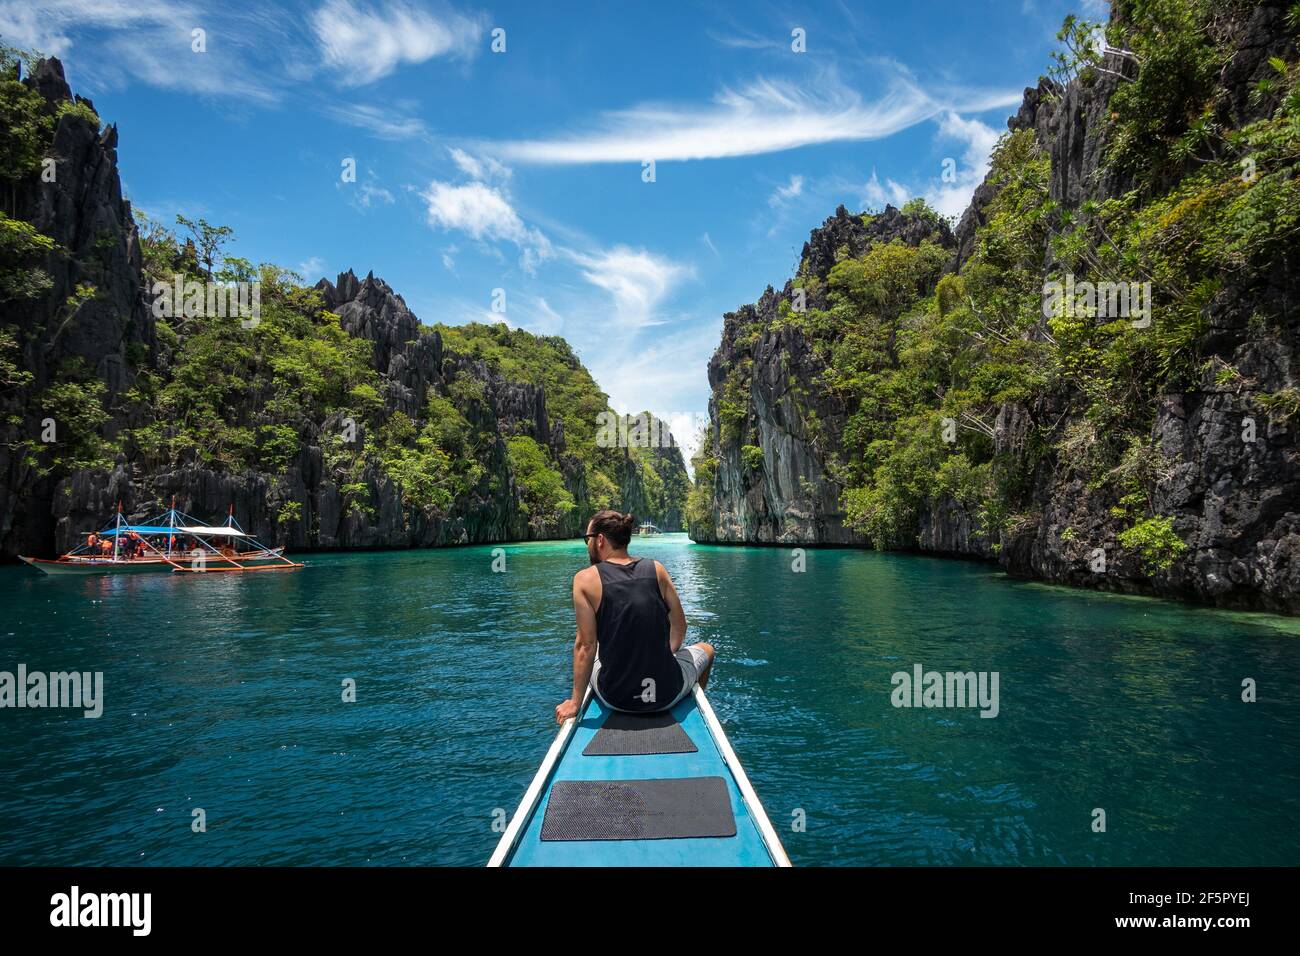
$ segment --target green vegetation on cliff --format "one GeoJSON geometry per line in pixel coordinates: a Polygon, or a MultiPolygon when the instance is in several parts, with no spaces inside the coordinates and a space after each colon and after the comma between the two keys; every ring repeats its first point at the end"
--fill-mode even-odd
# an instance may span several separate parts
{"type": "MultiPolygon", "coordinates": [[[[146,372],[138,399],[165,412],[158,420],[127,432],[128,451],[148,467],[167,468],[188,451],[232,469],[254,468],[273,475],[283,471],[307,444],[322,443],[330,477],[347,492],[351,507],[368,509],[367,476],[377,469],[400,485],[404,506],[431,516],[448,516],[466,496],[504,494],[506,487],[494,470],[496,443],[500,438],[521,513],[542,533],[556,530],[577,506],[575,487],[586,487],[590,508],[618,503],[624,450],[599,447],[595,438],[599,416],[609,411],[607,398],[563,339],[490,324],[439,325],[421,332],[442,337],[446,393],[431,391],[418,418],[386,407],[380,397],[384,382],[371,363],[371,342],[347,334],[315,289],[302,286],[296,275],[266,264],[255,271],[261,283],[261,319],[247,330],[239,320],[160,319],[160,339],[166,343],[165,382],[146,372]],[[503,435],[470,423],[486,421],[486,383],[475,363],[483,363],[491,380],[537,387],[545,397],[547,420],[562,427],[562,453],[530,431],[539,423],[525,414],[503,435]],[[373,440],[340,441],[336,434],[345,422],[373,440]]],[[[201,221],[192,224],[192,245],[182,245],[170,231],[155,226],[145,235],[146,260],[165,282],[176,269],[186,270],[185,277],[237,281],[254,274],[244,261],[222,254],[231,234],[201,221]]],[[[647,482],[663,484],[652,467],[633,452],[631,458],[647,482]]]]}
{"type": "MultiPolygon", "coordinates": [[[[507,380],[537,386],[545,396],[547,417],[562,427],[565,462],[556,460],[546,445],[533,440],[508,442],[515,479],[524,492],[521,504],[531,516],[554,522],[577,506],[571,492],[564,492],[563,476],[566,469],[582,476],[587,506],[593,509],[617,506],[660,520],[682,513],[690,486],[683,467],[657,454],[650,437],[665,436],[649,412],[623,417],[622,435],[632,435],[632,441],[609,441],[602,437],[602,424],[616,419],[608,399],[564,339],[557,336],[540,336],[501,324],[471,323],[457,326],[436,325],[448,351],[466,359],[484,362],[491,372],[507,380]]],[[[456,382],[473,381],[463,374],[456,382]]]]}
{"type": "Polygon", "coordinates": [[[711,431],[705,428],[700,436],[697,450],[692,459],[694,482],[687,497],[685,509],[686,524],[693,537],[699,537],[703,529],[711,529],[714,485],[718,461],[711,431]]]}
{"type": "MultiPolygon", "coordinates": [[[[821,307],[799,313],[783,300],[773,321],[747,327],[729,344],[736,356],[715,396],[718,438],[748,469],[763,465],[749,433],[752,346],[763,333],[791,327],[809,343],[822,369],[814,380],[792,383],[848,410],[843,435],[823,459],[843,488],[841,503],[850,526],[881,548],[915,548],[923,513],[932,502],[956,499],[994,550],[1004,531],[1037,521],[1030,492],[1038,465],[1047,459],[1110,502],[1120,544],[1153,572],[1165,569],[1186,547],[1153,504],[1153,488],[1168,469],[1151,431],[1161,395],[1237,383],[1241,375],[1206,346],[1207,318],[1242,298],[1266,298],[1268,284],[1279,282],[1300,231],[1300,64],[1274,57],[1267,77],[1252,82],[1247,112],[1253,119],[1234,126],[1242,106],[1227,101],[1228,88],[1220,81],[1251,5],[1194,0],[1123,0],[1105,35],[1112,54],[1104,60],[1096,24],[1067,19],[1057,73],[1083,90],[1104,80],[1114,84],[1105,124],[1100,171],[1122,185],[1106,199],[1067,206],[1052,197],[1052,157],[1030,127],[1004,135],[995,147],[989,181],[995,189],[957,272],[947,251],[931,242],[878,241],[856,258],[843,255],[824,277],[799,273],[792,284],[820,294],[821,307]],[[1044,307],[1052,283],[1110,285],[1118,293],[1058,299],[1060,308],[1044,307]],[[1029,432],[999,442],[1000,417],[1019,410],[1029,432]],[[1132,312],[1114,308],[1131,291],[1132,312]]],[[[687,507],[693,524],[708,528],[718,449],[706,445],[696,462],[698,484],[687,507]]],[[[1282,334],[1280,310],[1255,314],[1249,334],[1259,338],[1282,334]]],[[[1260,399],[1260,419],[1283,416],[1285,400],[1260,399]]],[[[903,215],[928,220],[935,214],[915,200],[903,215]]],[[[805,425],[814,418],[820,401],[800,409],[805,425]]],[[[1299,6],[1286,21],[1293,37],[1300,20],[1299,6]]]]}
{"type": "MultiPolygon", "coordinates": [[[[602,416],[613,416],[608,399],[564,340],[497,325],[419,326],[411,342],[373,338],[365,322],[344,327],[333,287],[307,287],[299,275],[269,263],[256,265],[234,254],[231,228],[178,216],[172,229],[135,210],[138,244],[128,235],[132,214],[121,201],[100,119],[86,101],[67,96],[60,65],[47,63],[41,85],[18,80],[18,62],[35,58],[0,46],[0,307],[0,398],[4,415],[1,449],[22,465],[8,470],[7,485],[41,482],[46,490],[82,471],[106,472],[122,461],[131,479],[147,487],[155,476],[193,476],[190,468],[219,473],[246,493],[246,508],[271,512],[282,527],[310,518],[298,540],[342,531],[317,527],[322,515],[384,526],[369,542],[400,540],[403,529],[467,521],[448,533],[414,533],[404,540],[469,540],[472,534],[550,536],[576,531],[582,509],[616,505],[660,521],[680,519],[688,490],[682,461],[649,448],[608,446],[596,440],[602,416]],[[94,239],[74,255],[28,221],[41,190],[75,189],[75,178],[48,188],[39,181],[58,128],[109,164],[94,239]],[[212,308],[214,289],[222,293],[257,289],[257,315],[212,308]],[[403,351],[408,381],[376,359],[379,350],[403,351]],[[79,277],[64,302],[51,302],[55,279],[66,273],[79,277]],[[141,268],[127,260],[138,247],[141,268]],[[186,283],[202,284],[192,297],[186,283]]],[[[364,289],[405,309],[379,280],[364,289]]],[[[67,205],[79,211],[84,194],[67,205]]]]}

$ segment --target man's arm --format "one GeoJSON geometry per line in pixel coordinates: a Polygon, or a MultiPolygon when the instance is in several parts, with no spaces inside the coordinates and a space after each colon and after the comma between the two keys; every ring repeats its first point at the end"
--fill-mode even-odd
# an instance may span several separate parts
{"type": "Polygon", "coordinates": [[[670,623],[670,649],[675,653],[683,645],[688,625],[684,611],[674,585],[669,574],[662,564],[656,561],[656,574],[661,594],[668,606],[670,623]]]}
{"type": "Polygon", "coordinates": [[[574,680],[572,697],[556,707],[556,721],[561,724],[570,717],[576,717],[591,678],[597,647],[594,597],[584,585],[584,571],[575,575],[573,583],[573,600],[577,624],[573,655],[574,680]]]}

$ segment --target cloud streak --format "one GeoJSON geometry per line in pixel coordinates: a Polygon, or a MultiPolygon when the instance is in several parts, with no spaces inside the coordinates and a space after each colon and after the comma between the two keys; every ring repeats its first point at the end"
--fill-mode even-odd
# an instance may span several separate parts
{"type": "Polygon", "coordinates": [[[242,11],[225,12],[220,21],[199,3],[168,3],[157,0],[46,0],[33,8],[28,0],[0,0],[0,36],[52,56],[66,57],[76,51],[78,68],[102,86],[122,86],[131,78],[153,86],[215,96],[231,96],[268,103],[280,100],[280,93],[260,79],[261,71],[249,67],[250,55],[261,38],[282,37],[283,27],[278,14],[242,11]],[[201,44],[196,43],[195,30],[204,30],[201,44]],[[95,31],[108,31],[85,42],[95,31]]]}
{"type": "Polygon", "coordinates": [[[427,10],[395,0],[370,6],[350,0],[329,0],[312,14],[311,23],[325,63],[336,70],[341,84],[349,86],[366,85],[390,74],[402,63],[417,64],[439,56],[468,58],[473,56],[481,39],[484,27],[482,20],[448,10],[438,16],[427,10]]]}
{"type": "Polygon", "coordinates": [[[646,104],[601,115],[587,131],[550,138],[507,141],[484,147],[510,161],[537,164],[572,164],[713,159],[770,153],[816,144],[880,139],[953,109],[986,109],[1019,102],[1020,92],[972,91],[941,99],[925,91],[901,71],[891,79],[883,95],[868,101],[828,72],[804,87],[784,80],[760,79],[742,88],[722,90],[709,104],[678,105],[646,104]]]}
{"type": "Polygon", "coordinates": [[[899,206],[916,196],[920,196],[941,215],[954,219],[960,217],[968,205],[975,190],[988,173],[992,151],[999,137],[998,131],[976,119],[965,119],[951,111],[938,117],[938,139],[964,144],[960,162],[954,157],[944,157],[945,172],[920,186],[887,178],[882,182],[874,168],[869,180],[861,187],[863,204],[868,208],[879,209],[888,204],[899,206]]]}
{"type": "Polygon", "coordinates": [[[800,175],[792,175],[788,183],[777,188],[769,198],[769,205],[778,206],[798,197],[803,193],[804,185],[804,177],[800,175]]]}
{"type": "Polygon", "coordinates": [[[508,181],[513,174],[510,169],[491,157],[482,157],[474,156],[463,150],[452,146],[448,151],[451,158],[457,167],[464,173],[474,179],[482,181],[508,181]]]}
{"type": "MultiPolygon", "coordinates": [[[[326,69],[344,86],[363,86],[391,73],[404,64],[418,64],[436,57],[468,59],[478,51],[485,27],[484,16],[463,14],[444,6],[437,13],[401,0],[328,0],[309,14],[309,40],[304,44],[296,12],[270,6],[242,7],[201,0],[46,0],[34,5],[28,0],[0,0],[0,36],[50,56],[73,57],[79,72],[101,87],[123,87],[130,79],[160,88],[267,103],[281,102],[288,84],[306,81],[326,69]]],[[[388,139],[411,135],[409,122],[405,131],[389,128],[388,139]]]]}
{"type": "Polygon", "coordinates": [[[641,328],[663,323],[657,315],[658,307],[670,294],[675,284],[693,276],[693,270],[660,256],[624,245],[617,245],[611,248],[587,253],[567,251],[568,258],[578,265],[583,278],[591,284],[609,293],[613,301],[613,323],[625,329],[641,328]]]}
{"type": "Polygon", "coordinates": [[[393,141],[428,137],[429,132],[423,121],[390,108],[360,103],[339,103],[326,105],[322,108],[325,115],[339,122],[359,128],[377,138],[393,141]]]}
{"type": "Polygon", "coordinates": [[[435,180],[420,194],[426,205],[427,220],[434,228],[462,232],[478,242],[508,241],[521,250],[520,265],[529,273],[535,272],[538,265],[552,254],[551,244],[544,234],[524,223],[505,194],[499,189],[480,181],[457,184],[435,180]]]}
{"type": "Polygon", "coordinates": [[[957,166],[955,181],[931,186],[926,190],[926,201],[942,215],[956,218],[962,214],[969,203],[974,191],[989,172],[991,154],[999,136],[998,131],[975,119],[964,119],[951,111],[939,118],[939,137],[963,142],[965,146],[961,161],[957,166]]]}

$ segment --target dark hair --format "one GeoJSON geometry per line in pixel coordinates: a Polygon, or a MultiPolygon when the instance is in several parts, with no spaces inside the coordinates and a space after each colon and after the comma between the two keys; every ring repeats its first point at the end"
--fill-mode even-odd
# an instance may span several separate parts
{"type": "Polygon", "coordinates": [[[629,542],[635,522],[635,518],[631,513],[623,514],[611,509],[601,509],[590,519],[590,532],[604,534],[608,541],[617,549],[626,548],[629,542]]]}

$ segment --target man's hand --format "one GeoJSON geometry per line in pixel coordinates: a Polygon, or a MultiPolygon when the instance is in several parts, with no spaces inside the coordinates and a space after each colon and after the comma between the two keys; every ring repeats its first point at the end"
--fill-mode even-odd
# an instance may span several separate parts
{"type": "Polygon", "coordinates": [[[579,709],[579,703],[572,699],[567,699],[556,706],[555,712],[557,724],[563,724],[565,720],[577,717],[579,709]]]}

